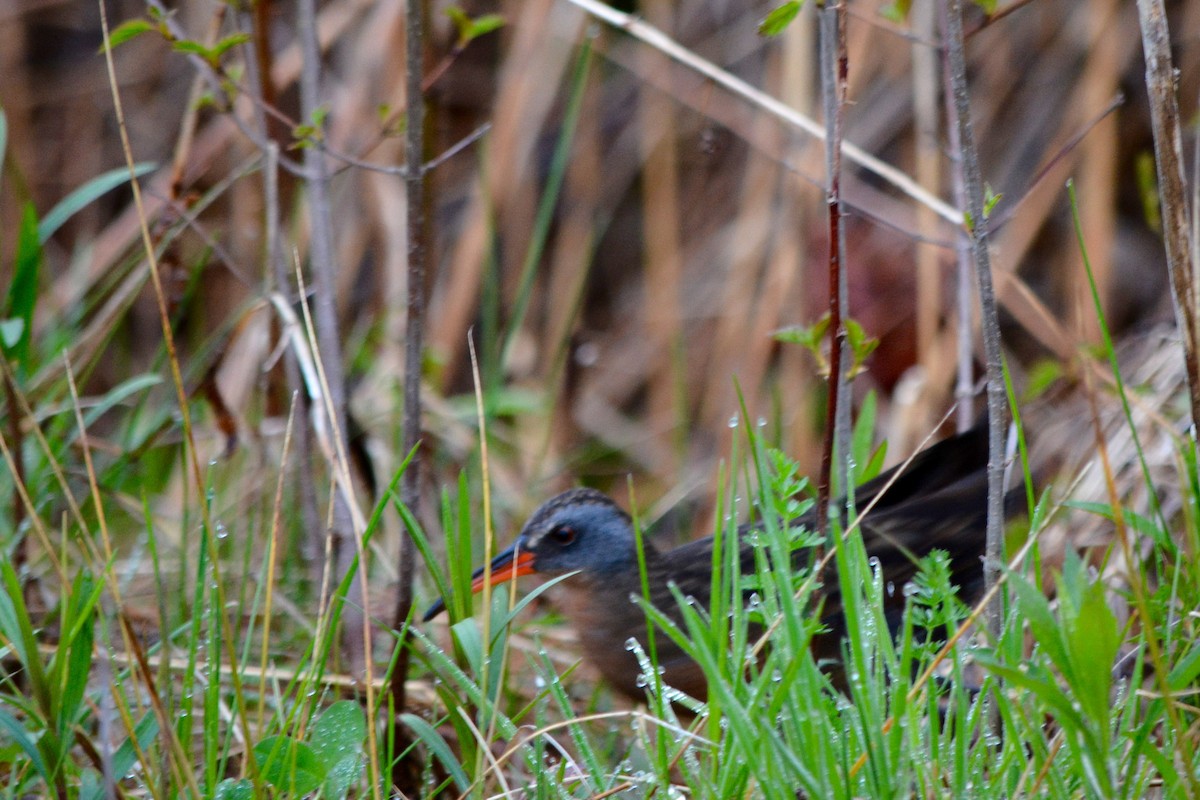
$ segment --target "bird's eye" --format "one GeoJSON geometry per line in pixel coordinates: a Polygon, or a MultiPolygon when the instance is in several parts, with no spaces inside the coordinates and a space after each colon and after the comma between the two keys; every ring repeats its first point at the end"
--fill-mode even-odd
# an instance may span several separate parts
{"type": "Polygon", "coordinates": [[[566,545],[572,543],[576,537],[576,533],[573,528],[565,525],[557,525],[549,531],[549,536],[551,540],[560,545],[566,545]]]}

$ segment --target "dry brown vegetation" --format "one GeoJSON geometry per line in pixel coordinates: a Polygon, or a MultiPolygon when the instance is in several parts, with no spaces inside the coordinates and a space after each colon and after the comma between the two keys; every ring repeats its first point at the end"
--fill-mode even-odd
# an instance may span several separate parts
{"type": "MultiPolygon", "coordinates": [[[[780,328],[811,325],[824,311],[827,255],[823,144],[779,113],[564,0],[464,3],[467,15],[500,14],[505,25],[460,47],[440,2],[428,10],[426,157],[440,160],[427,180],[428,293],[422,522],[438,531],[437,493],[465,469],[478,482],[479,454],[468,340],[477,346],[491,443],[489,477],[501,532],[550,492],[583,481],[636,500],[684,536],[706,525],[741,391],[750,419],[815,473],[820,456],[824,383],[812,354],[771,337],[780,328]]],[[[238,31],[250,34],[212,70],[151,31],[114,49],[134,160],[159,165],[143,181],[147,223],[157,249],[202,454],[222,501],[214,515],[234,532],[269,520],[290,393],[277,348],[286,320],[269,298],[278,290],[299,309],[293,266],[310,258],[311,228],[303,181],[267,160],[267,143],[297,163],[299,57],[293,3],[264,0],[253,7],[189,1],[169,14],[175,37],[211,43],[238,31]]],[[[1050,358],[1071,378],[1099,334],[1063,183],[1078,186],[1083,234],[1114,333],[1137,332],[1171,317],[1161,242],[1147,219],[1148,188],[1138,165],[1153,152],[1135,7],[1118,1],[1033,0],[1004,6],[990,18],[974,7],[966,22],[974,119],[985,179],[1002,198],[992,213],[995,275],[1009,357],[1019,388],[1036,364],[1050,358]]],[[[330,153],[338,315],[364,507],[399,466],[406,251],[403,184],[404,12],[402,3],[330,0],[319,7],[325,140],[330,153]]],[[[874,390],[893,461],[910,453],[958,397],[976,413],[975,387],[956,382],[956,354],[965,329],[957,314],[956,219],[847,157],[849,314],[881,343],[852,387],[855,403],[874,390]]],[[[0,6],[0,102],[9,123],[0,205],[0,262],[7,277],[24,202],[42,213],[88,179],[125,163],[103,59],[99,9],[94,3],[41,1],[0,6]]],[[[21,390],[35,410],[66,402],[64,349],[84,395],[95,398],[142,371],[166,375],[158,314],[131,195],[123,186],[76,214],[46,245],[35,324],[40,360],[21,390]]],[[[849,4],[847,140],[941,199],[954,197],[934,14],[918,2],[907,20],[888,21],[877,2],[849,4]]],[[[755,27],[774,2],[645,0],[635,11],[691,54],[819,122],[815,25],[808,7],[781,37],[763,38],[755,27]]],[[[165,383],[139,419],[100,417],[90,435],[99,467],[127,471],[103,486],[122,532],[139,530],[144,481],[164,487],[149,500],[151,518],[184,546],[198,522],[182,510],[195,489],[175,450],[180,439],[165,383]]],[[[1062,435],[1046,448],[1075,466],[1089,455],[1092,433],[1086,404],[1057,396],[1033,405],[1024,422],[1062,435]]],[[[330,478],[317,451],[291,463],[292,530],[323,530],[330,478]]],[[[1184,119],[1192,119],[1200,86],[1200,3],[1170,5],[1184,119]]],[[[1163,381],[1147,401],[1149,426],[1172,427],[1182,363],[1134,356],[1163,381]]],[[[371,581],[386,592],[399,524],[389,516],[371,581]]],[[[124,0],[107,5],[109,24],[146,16],[150,5],[124,0]]],[[[87,494],[83,454],[69,452],[68,483],[87,494]]],[[[38,509],[52,529],[64,502],[46,498],[38,509]]],[[[319,563],[319,537],[300,536],[302,550],[319,563]]]]}
{"type": "MultiPolygon", "coordinates": [[[[430,491],[473,449],[463,416],[439,400],[471,392],[465,342],[474,329],[489,386],[511,388],[519,411],[497,421],[492,475],[504,505],[522,506],[581,477],[620,491],[632,470],[642,501],[703,499],[713,484],[713,462],[727,453],[737,380],[749,408],[802,463],[817,463],[822,385],[807,354],[770,338],[780,327],[813,323],[824,307],[825,216],[820,142],[646,44],[594,20],[568,2],[467,5],[469,14],[501,13],[507,25],[457,50],[450,20],[433,11],[427,66],[431,158],[488,125],[486,135],[432,172],[429,201],[431,228],[427,454],[440,466],[427,481],[430,491]],[[576,63],[583,43],[595,49],[582,79],[579,116],[554,217],[543,243],[534,223],[563,131],[576,63]],[[536,246],[527,302],[522,297],[523,267],[536,246]]],[[[1079,185],[1084,232],[1115,329],[1126,330],[1168,311],[1160,245],[1146,223],[1137,163],[1151,149],[1135,11],[1129,4],[1037,1],[988,21],[977,11],[968,23],[973,98],[985,177],[1002,199],[994,212],[997,281],[1009,345],[1023,365],[1046,356],[1067,360],[1096,335],[1063,188],[1067,176],[1079,185]]],[[[162,165],[147,183],[150,222],[164,247],[168,282],[180,302],[178,325],[192,392],[213,372],[246,441],[286,409],[278,394],[262,393],[261,368],[270,352],[269,315],[258,303],[275,278],[265,266],[263,150],[230,122],[229,112],[195,102],[211,88],[203,71],[153,33],[119,46],[115,60],[136,159],[162,165]]],[[[881,345],[854,391],[879,390],[895,454],[904,453],[940,417],[954,391],[954,226],[864,169],[846,174],[851,313],[881,345]]],[[[42,211],[89,178],[123,162],[101,58],[98,10],[88,3],[41,3],[6,12],[2,95],[9,122],[8,185],[1,202],[5,230],[15,230],[25,198],[42,211]]],[[[388,476],[394,466],[404,287],[403,195],[401,178],[333,158],[338,285],[353,412],[369,436],[375,473],[388,476]]],[[[128,194],[122,190],[85,209],[49,242],[37,325],[74,321],[73,364],[90,376],[84,391],[98,393],[146,363],[159,346],[128,194]]],[[[850,7],[848,140],[946,197],[950,178],[931,22],[922,8],[903,24],[887,22],[871,4],[850,7]]],[[[403,105],[402,10],[394,5],[335,1],[322,7],[319,26],[327,55],[323,94],[331,150],[392,168],[403,161],[396,117],[403,105]]],[[[819,119],[813,23],[806,12],[781,38],[765,40],[754,31],[769,4],[648,3],[641,13],[691,51],[807,115],[819,119]]],[[[200,41],[241,29],[263,37],[269,134],[291,159],[299,58],[289,4],[262,4],[256,15],[191,2],[173,14],[180,31],[200,41]]],[[[286,249],[307,254],[303,194],[284,171],[278,207],[286,249]]],[[[1183,103],[1195,97],[1195,42],[1179,39],[1183,103]]],[[[1196,7],[1178,3],[1174,31],[1197,30],[1196,7]]],[[[113,22],[145,15],[140,3],[111,6],[113,22]]],[[[262,122],[244,96],[236,107],[247,130],[262,122]]],[[[250,54],[245,45],[225,57],[234,66],[250,54]]],[[[253,95],[254,70],[243,70],[242,86],[253,95]]]]}

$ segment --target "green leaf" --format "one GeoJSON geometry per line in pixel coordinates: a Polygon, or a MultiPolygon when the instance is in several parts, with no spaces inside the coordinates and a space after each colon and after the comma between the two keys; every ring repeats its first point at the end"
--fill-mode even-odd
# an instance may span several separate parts
{"type": "Polygon", "coordinates": [[[93,405],[87,409],[84,418],[85,424],[89,425],[113,407],[121,403],[129,397],[163,383],[163,376],[148,373],[129,378],[108,391],[93,405]]]}
{"type": "Polygon", "coordinates": [[[860,484],[873,479],[879,475],[885,462],[888,450],[887,442],[884,441],[873,451],[865,463],[861,462],[856,462],[857,471],[856,480],[860,484]]]}
{"type": "Polygon", "coordinates": [[[769,37],[778,36],[796,18],[802,7],[802,2],[798,0],[789,0],[769,12],[763,20],[759,23],[758,30],[759,35],[769,37]]]}
{"type": "Polygon", "coordinates": [[[25,324],[24,319],[8,319],[0,320],[0,341],[5,351],[12,349],[20,340],[25,329],[25,324]]]}
{"type": "Polygon", "coordinates": [[[6,733],[28,757],[31,763],[47,784],[51,784],[51,777],[36,745],[26,730],[16,718],[4,710],[0,708],[0,730],[6,733]]]}
{"type": "Polygon", "coordinates": [[[830,315],[827,313],[810,326],[792,326],[776,331],[772,338],[783,343],[792,343],[801,345],[815,353],[819,353],[821,342],[827,335],[831,320],[830,315]]]}
{"type": "Polygon", "coordinates": [[[215,792],[215,800],[254,800],[255,795],[253,784],[248,778],[237,779],[227,778],[218,783],[215,792]]]}
{"type": "Polygon", "coordinates": [[[1060,627],[1050,610],[1049,604],[1043,592],[1036,588],[1023,577],[1014,573],[1010,573],[1008,583],[1016,597],[1020,616],[1028,622],[1030,629],[1038,643],[1049,655],[1053,663],[1061,669],[1067,664],[1068,659],[1060,634],[1060,627]]]}
{"type": "Polygon", "coordinates": [[[212,57],[219,58],[223,55],[230,49],[236,46],[250,41],[250,35],[247,33],[236,33],[219,40],[210,50],[212,57]]]}
{"type": "Polygon", "coordinates": [[[896,23],[901,23],[906,21],[910,13],[912,4],[911,0],[894,0],[894,2],[881,8],[879,13],[884,17],[889,20],[896,23]]]}
{"type": "Polygon", "coordinates": [[[207,58],[211,50],[199,42],[194,40],[180,40],[173,43],[173,49],[181,53],[198,55],[207,58]]]}
{"type": "Polygon", "coordinates": [[[498,14],[486,14],[472,20],[467,33],[467,40],[468,42],[493,31],[497,30],[506,24],[504,17],[498,14]]]}
{"type": "Polygon", "coordinates": [[[351,788],[362,774],[364,764],[361,753],[347,756],[330,767],[322,787],[322,797],[328,800],[345,800],[351,788]]]}
{"type": "Polygon", "coordinates": [[[1155,160],[1152,153],[1145,150],[1136,156],[1136,183],[1141,202],[1143,214],[1147,224],[1155,233],[1162,233],[1162,217],[1155,160]]]}
{"type": "MultiPolygon", "coordinates": [[[[130,181],[130,170],[126,167],[120,167],[99,175],[72,192],[57,204],[44,216],[37,229],[39,243],[45,244],[70,217],[104,194],[130,181]]],[[[157,168],[156,164],[147,162],[134,165],[133,174],[137,177],[141,177],[157,168]]]]}
{"type": "Polygon", "coordinates": [[[366,733],[366,721],[361,707],[357,702],[350,700],[342,700],[333,704],[323,712],[313,725],[309,737],[314,752],[319,756],[328,768],[348,757],[355,757],[361,752],[366,733]]]}
{"type": "Polygon", "coordinates": [[[441,762],[454,781],[460,792],[465,792],[471,787],[471,782],[451,749],[433,726],[419,716],[409,713],[401,714],[401,720],[415,733],[417,737],[441,762]]]}
{"type": "Polygon", "coordinates": [[[1179,691],[1193,684],[1200,675],[1200,642],[1193,642],[1191,648],[1184,657],[1178,660],[1169,672],[1168,683],[1172,691],[1179,691]]]}
{"type": "MultiPolygon", "coordinates": [[[[139,18],[124,22],[110,32],[108,44],[109,50],[113,49],[138,36],[155,30],[156,26],[146,19],[139,18]]],[[[98,52],[104,52],[103,44],[98,52]]]]}
{"type": "Polygon", "coordinates": [[[90,672],[94,637],[93,613],[103,588],[85,572],[80,572],[73,585],[67,613],[63,618],[64,636],[52,661],[56,685],[62,687],[58,700],[58,721],[59,734],[65,741],[69,739],[82,703],[90,672]]]}
{"type": "Polygon", "coordinates": [[[868,336],[862,326],[855,320],[848,317],[845,321],[847,340],[852,356],[852,363],[847,373],[847,377],[854,377],[863,371],[863,363],[879,345],[879,339],[868,336]]]}
{"type": "Polygon", "coordinates": [[[1069,626],[1067,634],[1068,645],[1074,664],[1074,689],[1086,713],[1099,727],[1100,731],[1107,731],[1109,716],[1112,668],[1120,643],[1117,620],[1106,599],[1104,585],[1094,582],[1084,590],[1077,613],[1069,626]]]}
{"type": "Polygon", "coordinates": [[[253,753],[263,779],[279,790],[298,796],[311,793],[321,786],[327,775],[327,770],[323,762],[309,745],[286,736],[272,736],[261,740],[254,748],[253,753]]]}
{"type": "Polygon", "coordinates": [[[986,186],[985,191],[984,206],[983,210],[985,219],[989,218],[992,211],[1003,197],[1003,193],[995,193],[991,186],[986,186]]]}
{"type": "Polygon", "coordinates": [[[857,486],[874,475],[870,471],[873,464],[883,462],[879,451],[884,450],[884,445],[872,452],[872,448],[877,412],[877,397],[873,389],[865,397],[854,425],[851,439],[850,452],[855,468],[851,485],[857,486]]]}
{"type": "Polygon", "coordinates": [[[1051,359],[1044,359],[1037,362],[1030,370],[1024,395],[1024,399],[1028,401],[1039,397],[1063,375],[1062,365],[1058,361],[1051,359]]]}
{"type": "Polygon", "coordinates": [[[445,9],[444,13],[453,23],[457,31],[460,42],[465,38],[471,24],[471,19],[462,9],[456,6],[450,6],[445,9]]]}
{"type": "Polygon", "coordinates": [[[37,236],[37,215],[32,203],[26,203],[23,208],[22,222],[19,231],[13,278],[8,294],[5,316],[10,319],[19,319],[23,321],[23,327],[17,340],[13,345],[4,347],[5,354],[23,365],[26,361],[32,328],[32,320],[37,299],[37,288],[42,252],[37,236]]]}

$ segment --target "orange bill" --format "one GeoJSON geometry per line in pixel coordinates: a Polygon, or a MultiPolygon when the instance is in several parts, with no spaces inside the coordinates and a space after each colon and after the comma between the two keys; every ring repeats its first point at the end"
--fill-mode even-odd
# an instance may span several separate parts
{"type": "MultiPolygon", "coordinates": [[[[495,556],[491,562],[490,575],[490,585],[494,586],[534,572],[534,557],[532,553],[520,549],[516,544],[495,556]]],[[[446,609],[444,599],[438,598],[422,616],[423,621],[428,622],[446,609]]],[[[485,585],[485,569],[481,567],[473,573],[471,590],[473,594],[481,591],[485,585]]]]}
{"type": "MultiPolygon", "coordinates": [[[[494,586],[534,572],[533,562],[534,558],[533,554],[527,551],[517,551],[515,546],[499,554],[492,560],[490,574],[490,585],[494,586]]],[[[473,574],[472,593],[478,593],[484,588],[487,575],[484,569],[480,568],[473,574]]]]}

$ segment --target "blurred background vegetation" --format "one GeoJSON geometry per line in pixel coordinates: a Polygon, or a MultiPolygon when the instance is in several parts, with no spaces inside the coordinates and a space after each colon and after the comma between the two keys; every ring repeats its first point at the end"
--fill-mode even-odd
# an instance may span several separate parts
{"type": "MultiPolygon", "coordinates": [[[[638,504],[679,538],[710,530],[720,461],[728,457],[739,418],[738,391],[763,435],[816,473],[824,422],[824,382],[815,353],[772,336],[782,328],[813,326],[825,311],[828,251],[822,144],[763,107],[563,0],[428,3],[425,66],[428,252],[421,523],[439,541],[443,492],[463,484],[476,504],[482,467],[468,341],[478,352],[496,530],[505,533],[548,494],[583,481],[638,504]]],[[[112,52],[134,160],[144,165],[145,220],[158,256],[204,480],[198,488],[181,455],[181,423],[129,183],[93,197],[41,243],[28,354],[10,361],[2,432],[24,475],[0,477],[4,547],[43,525],[51,532],[76,524],[68,496],[78,498],[81,526],[111,528],[130,615],[152,629],[166,623],[141,534],[155,530],[158,553],[192,582],[204,523],[194,503],[206,491],[221,552],[255,564],[276,524],[289,559],[280,569],[300,582],[319,576],[331,480],[299,405],[296,452],[282,453],[292,393],[280,342],[287,322],[269,297],[276,291],[300,314],[296,267],[308,269],[312,230],[304,182],[267,156],[296,161],[317,136],[330,153],[336,295],[359,500],[369,510],[400,466],[406,276],[403,3],[336,0],[320,4],[316,23],[323,52],[319,119],[301,115],[296,10],[292,2],[158,4],[119,0],[106,4],[110,28],[133,19],[149,23],[112,52]],[[88,425],[86,453],[78,433],[68,371],[88,425]],[[281,462],[286,513],[272,521],[281,462]]],[[[1112,331],[1127,340],[1138,386],[1158,377],[1149,404],[1176,421],[1182,368],[1169,341],[1145,333],[1172,316],[1156,224],[1151,134],[1136,10],[1130,1],[1029,0],[967,13],[969,76],[984,177],[999,200],[992,213],[995,278],[1009,362],[1020,391],[1039,395],[1025,424],[1051,432],[1044,463],[1075,468],[1087,459],[1093,434],[1083,401],[1043,393],[1049,375],[1069,387],[1100,337],[1063,184],[1076,181],[1083,234],[1112,331]]],[[[902,193],[886,178],[848,163],[844,180],[851,315],[879,345],[852,386],[855,406],[872,397],[893,464],[911,452],[958,397],[972,405],[973,388],[956,382],[956,349],[973,322],[958,319],[955,224],[902,193]]],[[[8,128],[0,190],[0,275],[6,288],[20,269],[21,234],[72,192],[126,163],[103,59],[100,8],[92,2],[36,0],[0,6],[0,102],[8,128]]],[[[849,4],[846,139],[945,199],[954,195],[934,9],[849,4]]],[[[649,0],[621,5],[703,59],[805,115],[820,121],[816,25],[809,5],[779,36],[762,36],[758,24],[777,3],[649,0]]],[[[1200,86],[1200,3],[1169,3],[1183,119],[1193,120],[1200,86]]],[[[392,591],[401,521],[387,513],[373,542],[369,587],[381,599],[392,591]]],[[[25,567],[44,578],[54,561],[35,546],[25,567]]],[[[972,377],[983,374],[975,336],[972,377]]]]}

